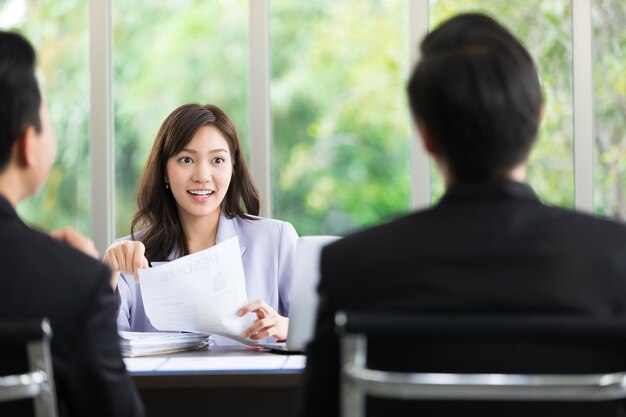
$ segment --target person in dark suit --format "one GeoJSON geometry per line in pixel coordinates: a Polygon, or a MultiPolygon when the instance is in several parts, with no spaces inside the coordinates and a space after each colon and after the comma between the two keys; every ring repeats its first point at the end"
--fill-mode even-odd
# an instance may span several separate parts
{"type": "MultiPolygon", "coordinates": [[[[44,182],[53,163],[56,146],[56,140],[49,121],[46,103],[42,98],[35,76],[35,53],[28,41],[18,34],[0,31],[0,315],[3,320],[49,319],[53,332],[51,348],[57,395],[61,416],[143,416],[143,406],[121,358],[116,323],[117,306],[111,286],[112,272],[92,256],[98,256],[91,241],[73,229],[65,229],[48,235],[32,229],[20,219],[15,210],[17,203],[35,194],[44,182]]],[[[30,415],[31,401],[0,402],[0,416],[30,415]]],[[[13,362],[12,358],[2,357],[2,372],[6,373],[13,362]]]]}
{"type": "MultiPolygon", "coordinates": [[[[410,107],[423,144],[445,179],[446,191],[438,205],[356,233],[324,248],[321,258],[320,304],[314,337],[309,347],[299,416],[337,416],[339,411],[339,344],[334,329],[334,314],[339,310],[410,312],[559,313],[606,317],[626,314],[626,227],[621,224],[542,204],[525,180],[527,157],[536,137],[543,110],[543,97],[533,60],[518,40],[496,21],[482,14],[464,14],[451,18],[429,34],[421,44],[421,58],[413,72],[407,87],[410,107]]],[[[569,408],[567,404],[524,404],[515,410],[502,403],[416,401],[388,403],[369,399],[367,415],[558,415],[594,415],[585,403],[569,408]]],[[[439,362],[441,352],[433,349],[376,359],[382,369],[390,368],[430,372],[481,372],[475,357],[489,361],[499,354],[483,350],[473,357],[457,354],[439,362]]],[[[620,414],[621,404],[611,403],[604,410],[609,415],[620,414]]],[[[516,364],[508,364],[503,357],[500,370],[515,371],[516,364]]],[[[549,361],[536,357],[536,366],[551,366],[549,361]]]]}

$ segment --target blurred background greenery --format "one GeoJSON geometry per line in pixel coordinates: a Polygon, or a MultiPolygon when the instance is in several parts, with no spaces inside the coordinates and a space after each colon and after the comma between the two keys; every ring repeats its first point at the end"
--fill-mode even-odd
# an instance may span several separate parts
{"type": "Polygon", "coordinates": [[[36,226],[48,230],[71,224],[88,235],[91,230],[91,178],[89,136],[89,107],[90,103],[89,66],[88,2],[80,0],[45,0],[29,2],[21,0],[0,0],[0,29],[16,29],[28,37],[37,50],[39,63],[38,74],[44,95],[48,102],[51,121],[58,139],[56,160],[45,186],[35,197],[19,205],[18,210],[25,219],[36,226]]]}
{"type": "MultiPolygon", "coordinates": [[[[271,0],[271,98],[273,135],[272,168],[274,217],[292,222],[300,234],[341,234],[362,226],[378,223],[410,209],[410,121],[403,89],[410,69],[409,50],[418,46],[407,44],[408,0],[321,0],[313,2],[271,0]]],[[[186,102],[217,103],[233,117],[248,150],[248,81],[250,70],[248,62],[248,0],[136,0],[132,2],[113,0],[113,38],[116,168],[116,236],[127,235],[135,205],[135,185],[161,121],[176,107],[186,102]]],[[[32,40],[39,52],[41,82],[50,107],[59,142],[56,164],[44,189],[34,199],[19,206],[20,213],[34,225],[48,229],[70,224],[90,234],[89,77],[88,0],[0,0],[0,27],[18,29],[32,40]]],[[[431,0],[431,26],[460,11],[482,11],[494,16],[520,37],[537,61],[546,100],[546,116],[529,165],[529,182],[546,203],[572,208],[574,199],[573,152],[572,45],[571,0],[431,0]]],[[[595,204],[597,214],[626,220],[626,60],[626,3],[622,0],[593,0],[594,59],[595,104],[595,204]]],[[[444,190],[441,178],[433,173],[432,198],[435,203],[444,190]]]]}
{"type": "Polygon", "coordinates": [[[594,20],[594,46],[593,50],[595,94],[595,172],[594,176],[595,196],[595,209],[598,214],[626,221],[626,50],[626,2],[619,0],[594,0],[592,9],[594,20]]]}

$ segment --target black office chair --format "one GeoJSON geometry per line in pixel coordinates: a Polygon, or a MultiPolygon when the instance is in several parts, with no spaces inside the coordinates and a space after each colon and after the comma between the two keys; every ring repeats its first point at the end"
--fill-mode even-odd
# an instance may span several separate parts
{"type": "Polygon", "coordinates": [[[50,350],[50,340],[52,332],[48,320],[44,318],[43,320],[18,321],[0,320],[0,327],[0,390],[0,415],[20,413],[25,407],[24,400],[32,399],[34,415],[38,417],[57,417],[56,395],[52,367],[52,360],[50,350]]]}
{"type": "MultiPolygon", "coordinates": [[[[489,407],[480,410],[498,410],[495,415],[517,415],[511,410],[518,410],[520,415],[555,415],[560,412],[551,412],[567,407],[563,415],[619,415],[623,410],[620,400],[626,398],[626,368],[624,364],[626,332],[626,319],[603,320],[572,316],[485,315],[339,312],[335,319],[341,342],[341,416],[346,417],[365,416],[366,404],[383,399],[409,400],[422,412],[444,415],[437,411],[450,409],[449,415],[467,414],[468,406],[489,407]],[[524,406],[534,407],[530,413],[524,406]]],[[[493,413],[480,411],[485,415],[493,413]]]]}

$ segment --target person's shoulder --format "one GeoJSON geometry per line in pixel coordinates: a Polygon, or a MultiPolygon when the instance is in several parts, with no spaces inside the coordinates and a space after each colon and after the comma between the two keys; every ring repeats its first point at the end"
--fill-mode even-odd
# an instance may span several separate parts
{"type": "Polygon", "coordinates": [[[559,236],[570,245],[578,247],[599,254],[603,252],[617,250],[621,252],[626,246],[626,225],[621,222],[594,214],[582,212],[578,212],[564,208],[549,206],[544,209],[545,217],[542,218],[546,229],[559,236]]]}
{"type": "Polygon", "coordinates": [[[131,235],[127,235],[122,237],[117,238],[113,241],[113,245],[114,244],[125,241],[132,241],[134,240],[131,235]]]}
{"type": "Polygon", "coordinates": [[[114,244],[125,241],[141,241],[144,236],[146,233],[146,229],[144,229],[137,232],[133,235],[128,235],[120,237],[114,240],[112,244],[114,244]]]}
{"type": "Polygon", "coordinates": [[[234,220],[241,224],[256,225],[260,225],[263,227],[273,227],[286,224],[290,224],[289,222],[277,219],[268,218],[257,216],[251,215],[247,215],[247,218],[242,217],[238,216],[233,217],[234,220]]]}
{"type": "Polygon", "coordinates": [[[618,233],[626,231],[626,225],[613,219],[595,214],[582,211],[575,211],[571,209],[544,204],[542,206],[549,219],[564,224],[571,224],[575,226],[584,227],[591,229],[614,229],[618,233]]]}
{"type": "Polygon", "coordinates": [[[395,244],[400,236],[406,235],[411,229],[416,227],[416,222],[426,221],[432,210],[428,210],[420,211],[394,216],[379,224],[367,226],[361,229],[350,232],[340,239],[327,246],[329,251],[358,250],[370,248],[375,248],[380,245],[395,244]]]}
{"type": "Polygon", "coordinates": [[[244,218],[236,216],[232,219],[241,229],[255,231],[255,232],[276,233],[280,234],[286,231],[295,233],[295,229],[292,224],[286,221],[255,216],[249,216],[249,218],[244,218]]]}
{"type": "Polygon", "coordinates": [[[32,233],[29,234],[29,244],[33,253],[39,253],[39,262],[47,263],[47,270],[54,275],[59,274],[78,283],[84,282],[86,284],[97,277],[103,275],[108,269],[103,263],[85,254],[65,243],[57,240],[46,234],[31,229],[32,233]]]}

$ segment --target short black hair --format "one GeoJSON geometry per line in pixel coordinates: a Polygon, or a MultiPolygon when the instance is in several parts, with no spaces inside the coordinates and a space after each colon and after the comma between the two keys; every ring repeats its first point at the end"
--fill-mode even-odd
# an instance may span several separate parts
{"type": "Polygon", "coordinates": [[[543,97],[536,68],[531,57],[522,44],[505,28],[493,19],[477,12],[458,15],[446,21],[428,35],[421,44],[421,59],[416,66],[407,87],[410,107],[415,120],[424,124],[430,131],[453,176],[458,180],[482,180],[502,176],[508,169],[525,162],[536,137],[543,104],[543,97]]]}
{"type": "Polygon", "coordinates": [[[41,132],[41,122],[39,114],[41,102],[41,95],[35,75],[36,56],[32,45],[23,37],[16,33],[0,31],[0,173],[5,169],[10,157],[12,147],[24,130],[30,126],[34,126],[37,132],[41,132]]]}

